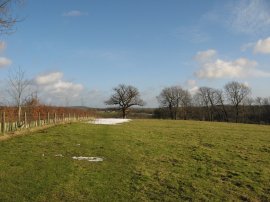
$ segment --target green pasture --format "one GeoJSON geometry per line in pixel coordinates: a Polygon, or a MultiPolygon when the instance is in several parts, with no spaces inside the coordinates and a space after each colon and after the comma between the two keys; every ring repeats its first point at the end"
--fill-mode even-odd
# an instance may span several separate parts
{"type": "Polygon", "coordinates": [[[244,201],[270,201],[270,126],[223,123],[218,123],[186,121],[152,120],[136,120],[120,125],[94,125],[86,123],[76,123],[57,126],[0,142],[0,201],[244,201]],[[103,158],[104,162],[96,162],[80,161],[72,159],[73,156],[94,156],[103,158]]]}

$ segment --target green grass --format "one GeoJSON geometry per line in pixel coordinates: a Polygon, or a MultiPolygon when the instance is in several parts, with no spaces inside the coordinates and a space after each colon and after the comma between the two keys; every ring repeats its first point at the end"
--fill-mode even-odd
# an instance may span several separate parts
{"type": "Polygon", "coordinates": [[[126,124],[111,126],[79,123],[63,125],[47,129],[42,131],[0,142],[0,201],[151,201],[177,201],[181,200],[214,201],[242,200],[259,201],[270,201],[270,126],[184,121],[136,120],[126,124]],[[74,161],[71,156],[96,156],[105,158],[103,162],[74,161]],[[56,157],[55,154],[61,154],[65,157],[56,157]]]}

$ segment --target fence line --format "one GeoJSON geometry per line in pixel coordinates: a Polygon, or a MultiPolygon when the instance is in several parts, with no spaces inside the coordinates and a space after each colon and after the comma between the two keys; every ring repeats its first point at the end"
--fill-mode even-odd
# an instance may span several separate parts
{"type": "Polygon", "coordinates": [[[84,115],[74,113],[72,114],[70,113],[66,115],[65,113],[60,114],[54,113],[51,115],[48,111],[47,116],[47,117],[42,119],[40,113],[38,113],[38,119],[36,120],[27,120],[27,113],[25,112],[22,117],[24,118],[21,122],[15,121],[6,121],[6,113],[2,111],[0,119],[0,134],[3,134],[16,131],[22,129],[32,128],[45,126],[46,125],[64,123],[79,121],[84,121],[88,120],[93,117],[88,114],[84,114],[84,115]]]}

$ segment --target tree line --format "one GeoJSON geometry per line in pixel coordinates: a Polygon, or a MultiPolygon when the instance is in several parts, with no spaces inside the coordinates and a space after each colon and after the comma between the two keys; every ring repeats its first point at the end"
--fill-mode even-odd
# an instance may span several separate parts
{"type": "MultiPolygon", "coordinates": [[[[188,90],[184,89],[180,86],[172,86],[163,88],[158,96],[156,97],[159,104],[159,107],[154,110],[153,115],[154,118],[170,119],[177,120],[175,119],[213,121],[252,123],[270,124],[270,97],[268,98],[259,97],[253,98],[251,95],[251,88],[245,84],[237,81],[233,81],[226,84],[223,89],[219,89],[208,87],[200,87],[193,96],[188,90]]],[[[136,87],[128,85],[121,84],[113,89],[114,92],[111,97],[104,103],[108,105],[117,105],[122,112],[122,117],[125,118],[132,106],[142,106],[146,103],[140,98],[140,93],[136,87]]]]}
{"type": "MultiPolygon", "coordinates": [[[[192,95],[188,90],[178,86],[164,87],[156,98],[160,106],[154,110],[152,117],[156,118],[169,119],[199,120],[210,121],[236,122],[249,123],[255,123],[270,124],[270,97],[268,98],[259,97],[253,98],[251,95],[251,88],[243,83],[235,81],[233,81],[226,84],[223,89],[219,89],[208,87],[200,87],[195,94],[192,95]]],[[[21,123],[22,112],[22,108],[31,108],[42,105],[37,96],[37,93],[30,90],[31,82],[25,76],[25,72],[19,68],[9,74],[7,81],[8,85],[7,91],[17,112],[18,123],[21,123]]],[[[122,116],[125,119],[134,106],[143,106],[146,104],[141,97],[139,91],[136,87],[129,85],[121,84],[114,88],[113,89],[113,94],[104,103],[109,106],[117,106],[117,109],[121,110],[122,116]]]]}

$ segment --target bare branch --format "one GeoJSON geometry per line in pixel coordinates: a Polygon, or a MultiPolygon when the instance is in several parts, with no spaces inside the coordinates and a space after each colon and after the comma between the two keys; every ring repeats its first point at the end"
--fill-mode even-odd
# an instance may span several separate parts
{"type": "Polygon", "coordinates": [[[0,33],[5,34],[9,34],[13,32],[13,28],[16,22],[20,21],[17,17],[16,18],[12,12],[13,5],[17,4],[23,1],[21,0],[0,0],[0,33]]]}

